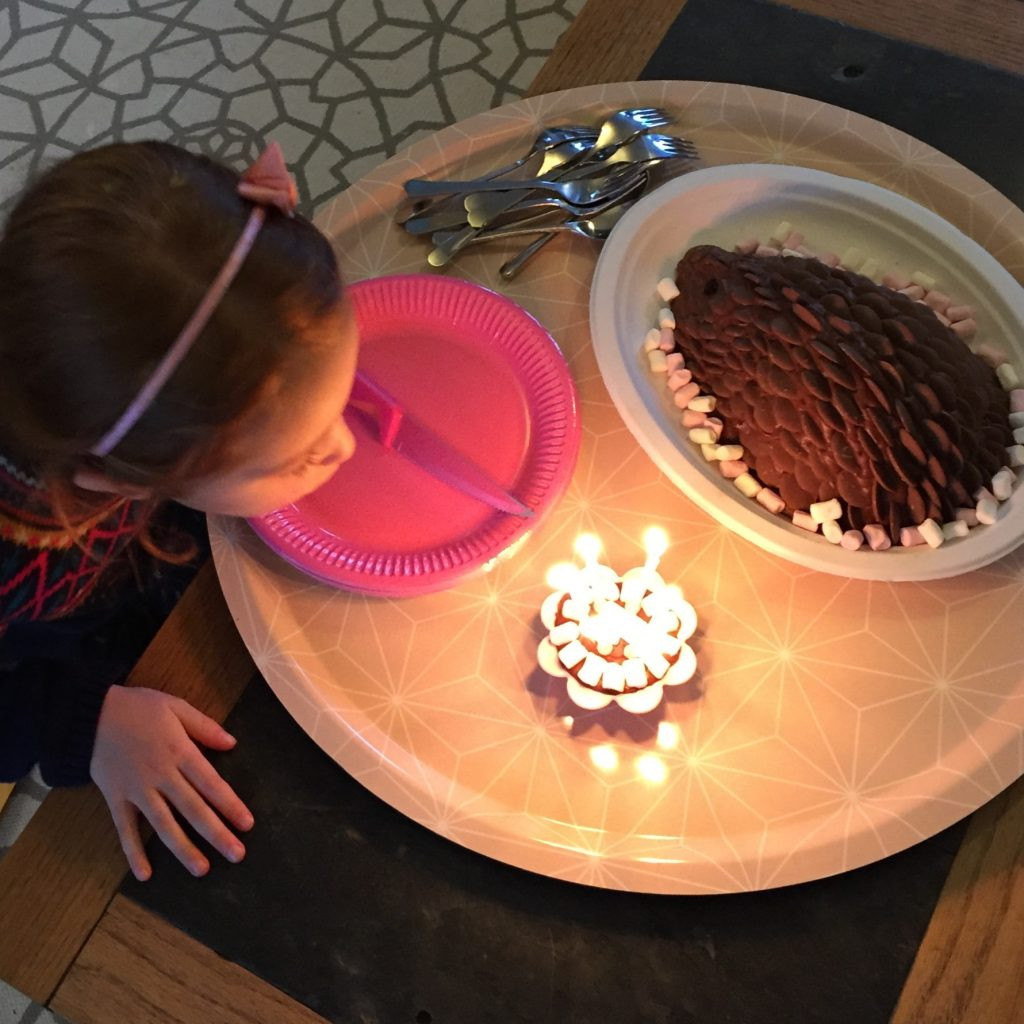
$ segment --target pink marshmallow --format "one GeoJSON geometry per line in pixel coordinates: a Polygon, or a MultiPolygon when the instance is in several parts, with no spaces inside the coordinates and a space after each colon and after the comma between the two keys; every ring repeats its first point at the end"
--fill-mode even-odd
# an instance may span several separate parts
{"type": "Polygon", "coordinates": [[[876,551],[887,550],[892,546],[892,542],[886,530],[881,524],[874,523],[865,525],[863,532],[864,537],[872,551],[876,551]]]}
{"type": "Polygon", "coordinates": [[[924,288],[915,284],[911,284],[902,289],[899,289],[900,293],[905,295],[910,298],[916,300],[921,300],[924,298],[925,292],[924,288]]]}
{"type": "Polygon", "coordinates": [[[699,385],[691,380],[690,382],[686,384],[675,392],[673,398],[674,403],[677,407],[685,409],[691,401],[699,395],[700,391],[699,385]]]}
{"type": "Polygon", "coordinates": [[[667,369],[670,374],[675,371],[683,368],[684,362],[683,354],[679,352],[669,352],[666,358],[666,363],[667,369]]]}
{"type": "Polygon", "coordinates": [[[963,320],[973,319],[975,312],[974,307],[969,305],[950,305],[945,311],[946,316],[954,323],[963,320]]]}
{"type": "Polygon", "coordinates": [[[685,428],[690,429],[705,425],[707,418],[705,413],[687,409],[682,413],[681,422],[685,428]]]}
{"type": "Polygon", "coordinates": [[[796,250],[802,245],[805,240],[805,236],[800,232],[794,230],[790,232],[783,242],[783,247],[796,250]]]}
{"type": "Polygon", "coordinates": [[[1009,392],[1009,412],[1024,412],[1024,389],[1014,389],[1009,392]]]}
{"type": "Polygon", "coordinates": [[[675,348],[675,341],[673,328],[664,327],[660,329],[660,339],[659,346],[663,351],[670,352],[675,348]]]}
{"type": "Polygon", "coordinates": [[[808,531],[812,533],[816,533],[819,525],[810,514],[802,510],[795,510],[792,515],[792,521],[795,526],[808,531]]]}
{"type": "Polygon", "coordinates": [[[671,391],[676,391],[692,381],[692,372],[684,367],[680,367],[670,373],[667,379],[667,386],[671,391]]]}
{"type": "Polygon", "coordinates": [[[736,479],[749,471],[749,466],[741,460],[719,462],[719,467],[722,474],[726,479],[736,479]]]}
{"type": "Polygon", "coordinates": [[[863,546],[865,538],[863,533],[858,530],[848,530],[843,533],[840,544],[844,549],[853,551],[858,550],[863,546]]]}
{"type": "Polygon", "coordinates": [[[975,336],[977,329],[976,323],[972,318],[953,322],[950,329],[959,336],[962,340],[967,341],[975,336]]]}
{"type": "Polygon", "coordinates": [[[926,293],[924,297],[924,303],[934,310],[939,313],[945,313],[952,301],[949,296],[938,291],[933,290],[926,293]]]}
{"type": "Polygon", "coordinates": [[[1009,357],[1005,351],[997,346],[989,343],[984,343],[975,349],[976,354],[979,356],[993,368],[1009,361],[1009,357]]]}
{"type": "Polygon", "coordinates": [[[820,261],[830,267],[835,267],[839,265],[840,261],[839,255],[833,252],[827,252],[820,255],[820,261]]]}
{"type": "Polygon", "coordinates": [[[901,290],[909,287],[912,283],[909,277],[895,272],[884,275],[881,282],[885,286],[895,290],[901,290]]]}
{"type": "Polygon", "coordinates": [[[925,543],[924,539],[921,535],[919,529],[915,526],[910,527],[903,527],[900,532],[900,544],[904,547],[911,547],[921,545],[925,543]]]}
{"type": "Polygon", "coordinates": [[[724,423],[720,418],[716,417],[708,416],[703,424],[710,428],[715,432],[716,438],[720,438],[724,429],[724,423]]]}
{"type": "Polygon", "coordinates": [[[755,252],[761,243],[757,238],[750,237],[743,240],[736,244],[735,249],[738,253],[747,255],[755,252]]]}
{"type": "Polygon", "coordinates": [[[968,526],[972,528],[978,525],[977,511],[976,508],[960,508],[956,510],[955,519],[958,521],[966,522],[968,526]]]}
{"type": "Polygon", "coordinates": [[[763,245],[759,245],[755,251],[755,255],[763,257],[770,257],[779,256],[781,252],[781,249],[771,246],[763,245]]]}

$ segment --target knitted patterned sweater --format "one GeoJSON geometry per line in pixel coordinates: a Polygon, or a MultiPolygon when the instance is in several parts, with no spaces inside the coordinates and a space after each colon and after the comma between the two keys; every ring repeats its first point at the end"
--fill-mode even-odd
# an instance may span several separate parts
{"type": "Polygon", "coordinates": [[[39,762],[45,781],[53,786],[86,783],[99,713],[109,686],[122,680],[125,668],[113,663],[104,636],[125,598],[124,586],[133,580],[124,569],[125,556],[139,531],[137,503],[115,500],[72,524],[62,523],[41,484],[0,454],[0,780],[14,781],[39,762]]]}

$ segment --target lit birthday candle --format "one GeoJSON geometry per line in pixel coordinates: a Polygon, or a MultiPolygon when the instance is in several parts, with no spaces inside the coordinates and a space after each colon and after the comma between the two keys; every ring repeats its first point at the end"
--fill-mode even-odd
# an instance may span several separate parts
{"type": "Polygon", "coordinates": [[[565,678],[570,698],[581,707],[594,711],[614,701],[629,712],[642,713],[652,710],[662,699],[663,687],[687,682],[696,670],[696,657],[686,641],[697,627],[696,613],[676,584],[666,584],[657,570],[670,542],[664,530],[653,526],[644,534],[645,562],[619,578],[611,568],[600,563],[601,542],[594,534],[581,534],[573,545],[584,567],[562,562],[550,569],[546,578],[553,591],[542,604],[541,619],[549,634],[538,647],[538,658],[545,671],[565,678]]]}

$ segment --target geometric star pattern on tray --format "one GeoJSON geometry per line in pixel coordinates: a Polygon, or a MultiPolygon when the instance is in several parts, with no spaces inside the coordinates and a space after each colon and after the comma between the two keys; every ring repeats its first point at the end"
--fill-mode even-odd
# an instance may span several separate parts
{"type": "MultiPolygon", "coordinates": [[[[576,471],[564,498],[512,558],[441,593],[392,602],[338,592],[303,577],[276,558],[243,526],[214,523],[214,555],[228,601],[267,681],[310,736],[364,785],[413,819],[463,845],[528,869],[588,884],[643,891],[693,893],[740,891],[799,882],[856,867],[910,846],[971,812],[1024,772],[1024,552],[969,575],[914,585],[853,581],[813,572],[768,555],[708,517],[661,474],[619,417],[599,373],[589,336],[588,291],[596,252],[585,240],[560,237],[512,284],[500,283],[496,271],[515,243],[465,251],[457,273],[510,296],[547,327],[567,358],[580,398],[582,437],[576,471]],[[595,531],[604,543],[603,561],[621,573],[635,564],[643,532],[650,524],[665,527],[672,543],[658,568],[667,582],[678,582],[698,613],[696,680],[669,692],[654,713],[634,717],[616,708],[581,712],[535,663],[547,568],[571,558],[576,535],[595,531]]],[[[391,216],[408,176],[464,176],[509,158],[547,122],[596,120],[609,109],[632,105],[666,105],[709,163],[786,159],[904,191],[976,238],[1019,278],[1024,277],[1024,216],[967,170],[891,128],[813,101],[726,84],[652,83],[588,88],[527,100],[471,118],[411,147],[352,186],[320,214],[319,223],[335,239],[348,279],[421,270],[426,250],[395,227],[391,216]]]]}

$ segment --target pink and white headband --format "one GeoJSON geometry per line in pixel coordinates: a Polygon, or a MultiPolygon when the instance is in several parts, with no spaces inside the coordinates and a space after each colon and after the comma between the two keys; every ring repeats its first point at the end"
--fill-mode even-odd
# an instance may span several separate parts
{"type": "Polygon", "coordinates": [[[243,174],[238,186],[238,193],[256,204],[233,248],[189,320],[136,396],[114,424],[89,450],[90,454],[102,457],[110,453],[138,421],[186,355],[220,303],[251,249],[265,220],[267,204],[275,206],[288,216],[293,216],[297,200],[297,189],[287,170],[281,147],[272,142],[243,174]]]}

